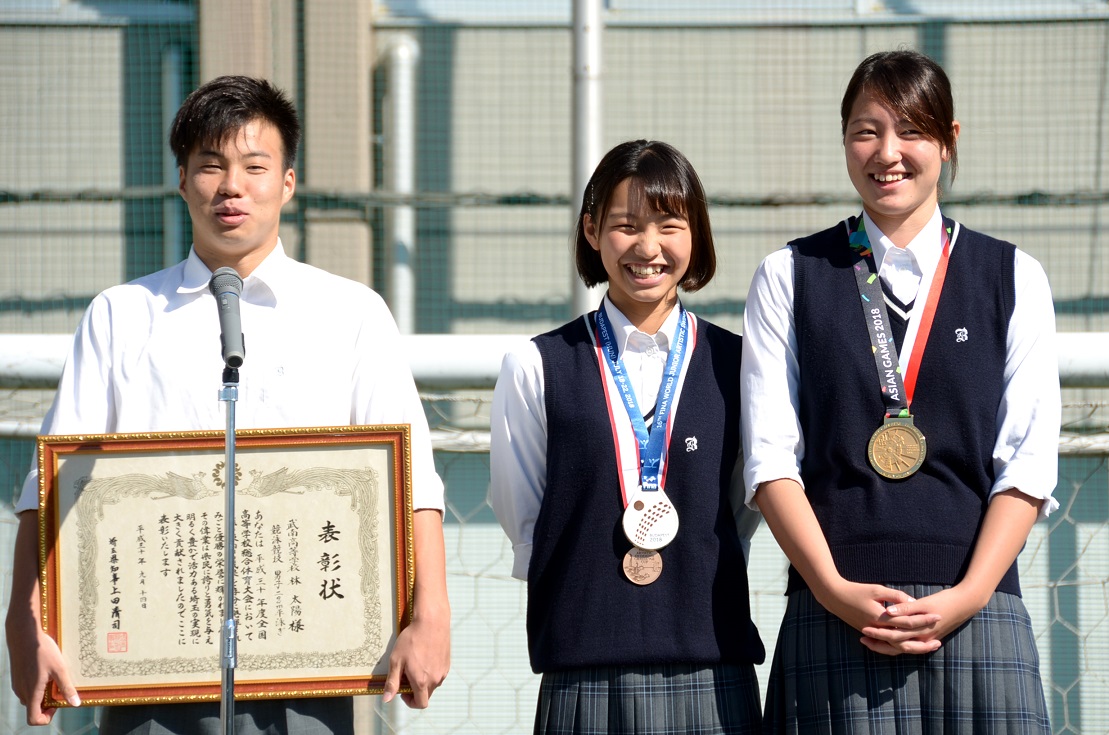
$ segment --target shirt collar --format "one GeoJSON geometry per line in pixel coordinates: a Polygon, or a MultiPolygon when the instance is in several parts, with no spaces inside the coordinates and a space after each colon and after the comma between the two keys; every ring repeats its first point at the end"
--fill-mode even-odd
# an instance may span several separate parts
{"type": "MultiPolygon", "coordinates": [[[[910,257],[913,269],[918,275],[933,272],[938,262],[942,248],[942,217],[938,205],[931,218],[911,242],[903,249],[910,257]]],[[[863,216],[868,238],[872,248],[877,268],[880,270],[888,253],[898,249],[881,230],[864,210],[863,216]]]]}
{"type": "MultiPolygon", "coordinates": [[[[285,253],[280,238],[274,249],[244,281],[243,298],[257,304],[272,306],[276,304],[278,292],[290,287],[291,281],[290,266],[293,262],[285,253]]],[[[190,294],[200,292],[208,289],[212,273],[195,252],[195,248],[191,248],[183,269],[181,283],[176,291],[181,294],[190,294]]]]}
{"type": "Polygon", "coordinates": [[[679,308],[673,308],[657,333],[652,336],[636,328],[612,302],[606,293],[602,305],[615,333],[619,335],[618,353],[622,354],[634,336],[636,343],[652,342],[661,350],[667,350],[672,343],[678,327],[679,308]]]}

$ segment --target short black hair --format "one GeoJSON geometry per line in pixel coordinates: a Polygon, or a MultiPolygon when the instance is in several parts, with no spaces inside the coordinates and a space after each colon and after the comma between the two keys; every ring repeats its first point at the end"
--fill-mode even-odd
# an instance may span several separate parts
{"type": "Polygon", "coordinates": [[[265,79],[237,75],[218,77],[200,86],[188,96],[177,113],[170,130],[169,144],[179,166],[185,166],[189,155],[200,146],[218,148],[244,126],[255,121],[263,121],[274,126],[280,135],[283,143],[283,163],[286,170],[294,167],[301,134],[301,127],[295,107],[284,92],[265,79]]]}
{"type": "Polygon", "coordinates": [[[630,180],[629,196],[649,204],[654,210],[681,216],[689,223],[692,245],[689,265],[679,284],[683,290],[691,292],[702,288],[713,278],[716,268],[716,256],[703,185],[692,165],[684,155],[671,145],[660,141],[636,140],[618,144],[602,158],[586,187],[576,225],[574,246],[576,267],[581,280],[590,287],[607,282],[609,278],[599,253],[591,246],[584,234],[584,216],[589,215],[600,232],[614,191],[625,180],[630,180]]]}

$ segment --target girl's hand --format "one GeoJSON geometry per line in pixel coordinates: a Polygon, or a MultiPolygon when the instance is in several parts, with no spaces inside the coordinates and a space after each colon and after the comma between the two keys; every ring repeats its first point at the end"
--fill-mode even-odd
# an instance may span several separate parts
{"type": "Polygon", "coordinates": [[[939,648],[943,639],[968,620],[983,607],[966,589],[958,585],[915,601],[895,604],[885,610],[885,625],[864,627],[862,642],[872,651],[887,655],[899,655],[903,653],[929,653],[939,648]]]}
{"type": "Polygon", "coordinates": [[[887,618],[879,625],[870,625],[863,629],[863,643],[873,651],[889,655],[904,653],[926,653],[937,649],[942,640],[985,606],[1005,573],[1016,559],[1038,515],[1042,500],[1025,495],[1015,488],[995,494],[990,500],[968,569],[962,580],[953,587],[913,602],[900,602],[886,610],[887,618]],[[935,624],[921,628],[911,620],[921,614],[939,616],[935,624]]]}
{"type": "MultiPolygon", "coordinates": [[[[928,634],[940,621],[941,615],[925,607],[917,610],[907,607],[918,603],[912,597],[902,591],[875,584],[855,583],[839,578],[820,591],[814,590],[816,598],[828,611],[864,634],[861,642],[875,652],[896,655],[892,651],[896,646],[928,634]],[[879,650],[868,643],[868,638],[889,643],[879,650]],[[899,614],[891,615],[889,609],[899,610],[899,614]]],[[[938,641],[918,641],[910,647],[916,652],[928,652],[940,646],[938,641]]],[[[910,652],[898,649],[897,653],[910,652]]]]}

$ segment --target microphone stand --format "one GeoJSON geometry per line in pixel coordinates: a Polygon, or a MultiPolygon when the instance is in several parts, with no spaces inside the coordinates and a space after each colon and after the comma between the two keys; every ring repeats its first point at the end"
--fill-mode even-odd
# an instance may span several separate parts
{"type": "Polygon", "coordinates": [[[219,400],[226,403],[225,461],[224,466],[225,489],[224,568],[224,621],[221,627],[221,718],[224,735],[234,735],[234,672],[237,662],[237,630],[234,605],[235,535],[235,404],[238,396],[239,368],[245,357],[239,309],[239,301],[244,282],[232,267],[224,266],[216,269],[209,283],[209,289],[216,298],[219,314],[221,352],[225,365],[222,376],[223,386],[219,394],[219,400]]]}
{"type": "Polygon", "coordinates": [[[223,372],[223,386],[219,393],[219,400],[226,403],[225,463],[224,467],[225,483],[224,593],[224,621],[221,627],[221,707],[220,714],[224,735],[234,735],[234,672],[237,662],[237,627],[234,608],[234,551],[235,517],[235,406],[237,399],[239,377],[237,368],[226,366],[223,372]]]}

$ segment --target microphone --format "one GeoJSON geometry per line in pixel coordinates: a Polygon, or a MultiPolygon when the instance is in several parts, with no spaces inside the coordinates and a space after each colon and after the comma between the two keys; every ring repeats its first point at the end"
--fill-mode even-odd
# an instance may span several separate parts
{"type": "Polygon", "coordinates": [[[227,367],[236,369],[241,366],[245,357],[244,339],[241,328],[239,301],[243,285],[243,281],[235,270],[229,267],[220,267],[214,272],[209,284],[209,289],[217,300],[221,333],[222,356],[227,367]]]}

